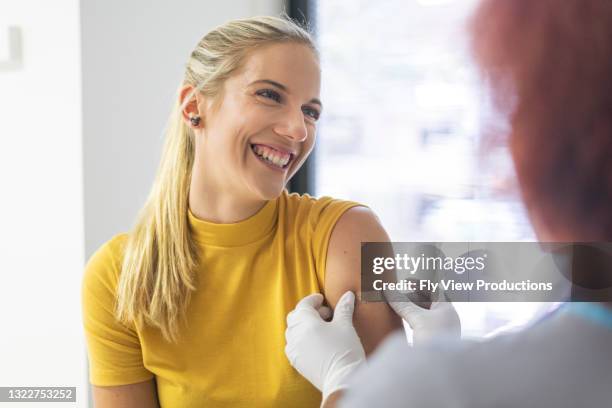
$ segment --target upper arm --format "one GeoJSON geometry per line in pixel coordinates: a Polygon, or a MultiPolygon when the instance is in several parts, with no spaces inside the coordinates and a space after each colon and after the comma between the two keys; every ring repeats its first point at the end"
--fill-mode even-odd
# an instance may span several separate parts
{"type": "MultiPolygon", "coordinates": [[[[327,254],[325,278],[325,294],[326,300],[333,309],[342,294],[349,290],[354,291],[357,295],[360,291],[361,255],[361,242],[388,242],[389,238],[386,232],[373,212],[365,207],[353,207],[345,212],[339,219],[334,228],[331,235],[327,254]]],[[[357,296],[353,321],[358,334],[363,344],[366,354],[370,354],[377,346],[390,332],[403,327],[401,320],[385,302],[376,302],[362,303],[357,296]]]]}
{"type": "Polygon", "coordinates": [[[159,408],[155,380],[152,379],[147,381],[133,384],[107,387],[92,386],[94,406],[96,408],[128,408],[132,407],[153,408],[159,408]]]}

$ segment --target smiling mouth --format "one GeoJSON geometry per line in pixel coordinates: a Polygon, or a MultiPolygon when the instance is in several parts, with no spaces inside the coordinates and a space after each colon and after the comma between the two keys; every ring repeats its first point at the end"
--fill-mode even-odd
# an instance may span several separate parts
{"type": "Polygon", "coordinates": [[[293,160],[295,156],[293,153],[289,153],[280,151],[272,148],[268,146],[257,144],[251,144],[250,146],[252,151],[257,158],[264,163],[274,168],[279,170],[283,170],[287,169],[293,160]]]}

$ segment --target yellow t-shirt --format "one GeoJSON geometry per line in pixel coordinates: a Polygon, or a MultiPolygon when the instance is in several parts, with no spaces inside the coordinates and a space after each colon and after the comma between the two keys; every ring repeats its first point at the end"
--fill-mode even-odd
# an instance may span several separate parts
{"type": "Polygon", "coordinates": [[[320,392],[291,367],[284,353],[285,342],[286,316],[303,296],[316,292],[323,292],[327,249],[333,226],[344,212],[359,203],[336,200],[326,197],[319,199],[284,192],[280,197],[267,203],[259,212],[248,219],[234,224],[215,224],[198,219],[189,210],[188,217],[194,239],[200,249],[201,261],[197,271],[198,288],[194,293],[187,312],[187,325],[178,344],[167,343],[159,331],[149,326],[127,327],[117,322],[113,314],[117,286],[126,234],[119,234],[103,245],[93,254],[86,266],[82,294],[83,318],[88,350],[90,381],[95,386],[109,386],[135,383],[155,378],[161,407],[318,407],[321,400],[320,392]]]}

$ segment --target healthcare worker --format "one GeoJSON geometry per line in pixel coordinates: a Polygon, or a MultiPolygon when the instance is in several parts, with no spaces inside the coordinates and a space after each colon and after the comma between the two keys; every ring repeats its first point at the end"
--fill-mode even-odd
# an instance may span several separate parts
{"type": "MultiPolygon", "coordinates": [[[[449,340],[449,335],[458,333],[456,314],[449,303],[436,303],[427,311],[409,303],[390,303],[393,309],[413,327],[415,334],[415,347],[409,347],[403,332],[390,335],[366,362],[360,340],[353,327],[354,293],[346,292],[337,303],[332,321],[322,319],[331,312],[322,307],[323,295],[314,294],[304,298],[288,316],[285,353],[294,368],[323,392],[323,407],[362,407],[612,407],[612,304],[590,302],[565,304],[554,314],[521,332],[499,336],[484,342],[472,343],[449,340]]],[[[471,21],[472,47],[478,63],[491,88],[495,103],[510,125],[508,140],[523,200],[540,241],[612,242],[612,0],[483,0],[471,21]]],[[[609,277],[610,271],[601,269],[602,280],[609,277]]]]}

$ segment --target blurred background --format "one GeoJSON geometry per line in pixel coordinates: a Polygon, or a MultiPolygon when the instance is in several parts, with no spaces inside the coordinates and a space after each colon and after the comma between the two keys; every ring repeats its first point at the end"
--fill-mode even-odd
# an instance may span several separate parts
{"type": "MultiPolygon", "coordinates": [[[[285,13],[310,26],[320,47],[323,74],[322,97],[325,107],[320,123],[316,151],[288,188],[317,196],[327,195],[367,203],[378,215],[394,241],[525,241],[535,240],[514,186],[511,162],[502,145],[481,149],[482,134],[503,131],[504,124],[492,116],[484,87],[478,80],[467,49],[465,23],[476,0],[330,0],[318,1],[236,0],[229,2],[198,0],[80,0],[1,0],[0,11],[0,386],[77,386],[77,403],[66,406],[90,407],[87,383],[87,364],[80,317],[80,279],[86,259],[112,235],[129,229],[151,186],[160,155],[163,129],[188,55],[204,33],[227,20],[255,15],[285,13]]],[[[456,304],[467,337],[481,338],[524,326],[551,306],[547,304],[509,303],[456,304]]]]}

